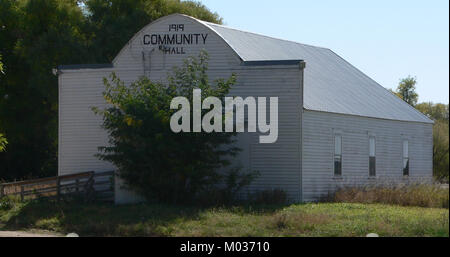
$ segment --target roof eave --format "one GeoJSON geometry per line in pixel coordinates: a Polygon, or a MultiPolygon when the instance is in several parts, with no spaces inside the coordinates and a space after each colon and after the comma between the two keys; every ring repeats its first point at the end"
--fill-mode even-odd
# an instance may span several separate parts
{"type": "Polygon", "coordinates": [[[242,61],[241,64],[243,66],[267,66],[286,65],[297,65],[301,68],[305,68],[305,64],[304,60],[299,60],[268,60],[248,61],[242,61]]]}
{"type": "Polygon", "coordinates": [[[328,113],[340,115],[344,115],[358,117],[368,118],[381,120],[385,120],[403,122],[411,122],[427,124],[432,124],[436,123],[432,120],[428,118],[427,117],[428,120],[427,121],[423,120],[404,120],[389,118],[378,117],[372,116],[362,115],[346,113],[334,112],[322,110],[318,110],[305,107],[303,107],[303,110],[315,112],[328,113]]]}

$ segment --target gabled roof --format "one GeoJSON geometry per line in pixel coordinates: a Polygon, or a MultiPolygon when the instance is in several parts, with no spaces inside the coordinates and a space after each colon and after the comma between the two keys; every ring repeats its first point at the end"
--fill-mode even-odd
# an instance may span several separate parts
{"type": "Polygon", "coordinates": [[[244,62],[251,61],[305,60],[306,64],[304,75],[304,108],[310,110],[354,115],[384,119],[433,123],[429,118],[390,92],[356,68],[329,49],[294,42],[243,31],[211,23],[197,20],[209,27],[225,40],[228,44],[241,58],[244,62]]]}

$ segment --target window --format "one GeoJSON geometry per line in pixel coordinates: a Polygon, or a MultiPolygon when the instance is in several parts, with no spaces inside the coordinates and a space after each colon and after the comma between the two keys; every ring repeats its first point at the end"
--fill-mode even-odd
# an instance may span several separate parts
{"type": "Polygon", "coordinates": [[[409,174],[409,157],[408,144],[408,140],[404,140],[403,143],[403,174],[404,176],[408,176],[409,174]]]}
{"type": "Polygon", "coordinates": [[[369,176],[376,176],[376,163],[375,146],[376,148],[375,142],[376,144],[374,136],[370,136],[369,139],[369,176]]]}
{"type": "Polygon", "coordinates": [[[334,161],[334,175],[337,176],[341,176],[342,174],[342,139],[341,135],[336,134],[335,136],[335,140],[334,161]]]}

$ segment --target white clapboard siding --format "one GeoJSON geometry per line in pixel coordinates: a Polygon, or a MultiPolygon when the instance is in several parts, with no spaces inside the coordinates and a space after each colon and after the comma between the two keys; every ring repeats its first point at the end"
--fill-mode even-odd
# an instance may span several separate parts
{"type": "Polygon", "coordinates": [[[302,188],[304,201],[314,201],[334,190],[338,185],[358,186],[368,184],[401,182],[406,183],[414,181],[429,181],[432,177],[432,124],[426,123],[396,121],[337,114],[305,110],[303,114],[303,145],[302,188]],[[341,131],[342,137],[342,177],[335,177],[333,171],[334,138],[333,130],[341,131]],[[369,178],[369,134],[376,136],[376,178],[369,178]],[[410,177],[404,177],[402,171],[402,139],[408,139],[409,143],[410,171],[410,177]]]}
{"type": "Polygon", "coordinates": [[[246,145],[241,148],[248,149],[249,169],[254,171],[258,171],[261,175],[246,189],[246,193],[253,193],[267,189],[282,189],[287,192],[290,201],[300,201],[300,196],[301,138],[301,110],[302,103],[301,91],[302,73],[298,66],[296,67],[284,68],[270,67],[270,70],[263,68],[245,69],[237,74],[238,78],[237,86],[232,89],[230,94],[244,97],[249,96],[260,97],[258,96],[267,97],[267,111],[269,111],[269,97],[278,97],[278,139],[275,143],[269,144],[263,144],[259,143],[259,139],[260,133],[247,133],[249,145],[246,145]]]}
{"type": "Polygon", "coordinates": [[[181,15],[169,15],[154,22],[146,26],[133,37],[117,56],[113,61],[114,67],[125,67],[129,69],[140,69],[148,71],[151,70],[167,70],[173,67],[181,64],[186,57],[198,55],[201,50],[205,50],[211,59],[209,69],[227,69],[236,64],[240,60],[236,53],[232,50],[220,36],[208,27],[204,25],[197,20],[187,16],[181,15]],[[159,34],[163,34],[168,33],[169,24],[184,24],[184,34],[200,34],[207,35],[206,44],[201,43],[183,46],[183,49],[186,54],[165,54],[156,47],[148,45],[144,45],[143,39],[144,35],[159,34]],[[147,62],[144,67],[144,61],[147,62]]]}
{"type": "MultiPolygon", "coordinates": [[[[111,69],[88,69],[72,71],[68,70],[63,70],[59,76],[59,175],[63,175],[86,171],[105,171],[112,170],[112,166],[108,163],[98,160],[94,155],[98,152],[97,147],[107,145],[107,134],[101,127],[102,121],[102,117],[94,114],[92,107],[104,108],[106,104],[102,94],[104,90],[103,78],[108,77],[114,71],[111,69]]],[[[138,73],[122,72],[116,71],[119,76],[125,81],[130,81],[135,79],[138,73]]]]}

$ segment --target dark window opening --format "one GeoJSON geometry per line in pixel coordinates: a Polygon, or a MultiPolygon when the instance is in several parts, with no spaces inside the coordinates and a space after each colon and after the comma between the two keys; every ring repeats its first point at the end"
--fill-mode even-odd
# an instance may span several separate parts
{"type": "Polygon", "coordinates": [[[409,145],[407,140],[404,140],[403,143],[403,164],[403,175],[405,176],[409,176],[409,145]]]}
{"type": "Polygon", "coordinates": [[[337,176],[341,176],[342,174],[342,160],[341,156],[335,156],[334,161],[334,175],[337,176]]]}
{"type": "Polygon", "coordinates": [[[341,176],[342,174],[342,139],[341,135],[335,135],[335,141],[334,160],[334,175],[337,176],[341,176]]]}
{"type": "Polygon", "coordinates": [[[409,158],[404,158],[403,161],[403,174],[404,176],[408,176],[409,174],[409,158]]]}
{"type": "Polygon", "coordinates": [[[372,156],[374,157],[370,156],[372,157],[369,157],[369,176],[376,176],[376,157],[372,156]]]}
{"type": "Polygon", "coordinates": [[[369,176],[376,176],[376,153],[375,155],[376,149],[375,137],[374,136],[370,136],[369,139],[369,176]]]}

